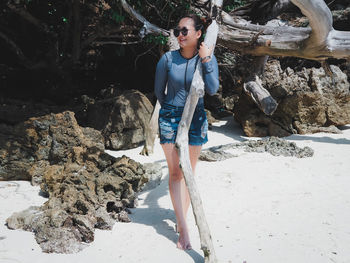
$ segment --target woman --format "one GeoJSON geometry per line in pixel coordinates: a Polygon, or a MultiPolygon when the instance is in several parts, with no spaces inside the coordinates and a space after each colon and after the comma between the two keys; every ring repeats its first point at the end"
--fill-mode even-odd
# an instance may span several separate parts
{"type": "MultiPolygon", "coordinates": [[[[177,248],[186,250],[191,248],[186,221],[186,217],[190,202],[188,191],[179,164],[179,159],[175,144],[177,129],[191,84],[197,63],[202,63],[203,77],[206,92],[210,95],[215,94],[219,88],[218,71],[217,61],[214,55],[211,55],[213,47],[209,48],[202,42],[198,50],[199,42],[202,35],[203,25],[199,17],[195,15],[188,15],[180,19],[176,29],[174,29],[174,34],[177,38],[180,48],[179,50],[166,52],[161,58],[157,65],[155,81],[155,93],[161,105],[159,116],[159,125],[160,141],[167,161],[169,172],[169,190],[177,221],[177,229],[179,236],[177,248]],[[164,93],[167,85],[167,94],[164,93]]],[[[203,144],[207,142],[207,132],[208,124],[205,111],[203,98],[199,98],[189,131],[189,150],[192,169],[194,174],[197,161],[203,144]]]]}

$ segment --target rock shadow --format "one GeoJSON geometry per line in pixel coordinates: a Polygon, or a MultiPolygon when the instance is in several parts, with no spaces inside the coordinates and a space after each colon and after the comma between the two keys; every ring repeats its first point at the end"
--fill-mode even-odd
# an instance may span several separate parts
{"type": "Polygon", "coordinates": [[[224,125],[218,126],[211,125],[210,129],[212,132],[216,132],[222,134],[235,140],[242,142],[247,140],[244,137],[246,136],[243,131],[239,123],[236,121],[235,120],[233,116],[228,116],[230,117],[226,117],[219,120],[222,121],[227,121],[224,125]]]}
{"type": "Polygon", "coordinates": [[[316,137],[304,135],[296,135],[298,136],[293,135],[286,138],[286,139],[290,141],[295,141],[310,140],[316,142],[324,143],[341,144],[347,145],[350,144],[350,140],[343,138],[341,138],[337,139],[325,136],[321,137],[316,137]]]}

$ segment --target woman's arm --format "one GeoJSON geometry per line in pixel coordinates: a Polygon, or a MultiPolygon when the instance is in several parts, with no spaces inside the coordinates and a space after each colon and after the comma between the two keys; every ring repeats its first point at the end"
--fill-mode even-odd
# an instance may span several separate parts
{"type": "Polygon", "coordinates": [[[165,90],[167,82],[167,78],[168,74],[167,69],[167,58],[165,53],[161,58],[157,64],[155,78],[154,91],[157,98],[161,105],[163,104],[165,96],[165,90]]]}
{"type": "Polygon", "coordinates": [[[208,94],[212,96],[213,95],[218,91],[219,87],[219,83],[218,66],[216,58],[213,54],[209,60],[207,59],[202,62],[203,74],[203,78],[205,85],[205,90],[208,94]]]}

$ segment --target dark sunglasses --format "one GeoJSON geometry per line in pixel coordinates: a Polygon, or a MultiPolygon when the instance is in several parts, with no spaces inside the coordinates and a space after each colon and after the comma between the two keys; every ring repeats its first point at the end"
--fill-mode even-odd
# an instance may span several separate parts
{"type": "Polygon", "coordinates": [[[185,27],[181,28],[180,30],[180,28],[176,28],[174,29],[174,33],[175,37],[178,37],[180,35],[180,31],[184,37],[185,36],[187,35],[189,30],[185,27]]]}

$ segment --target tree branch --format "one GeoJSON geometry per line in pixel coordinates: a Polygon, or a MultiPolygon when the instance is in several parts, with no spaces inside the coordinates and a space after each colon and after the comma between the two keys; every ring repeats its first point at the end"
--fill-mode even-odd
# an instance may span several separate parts
{"type": "Polygon", "coordinates": [[[160,34],[165,36],[169,36],[170,35],[169,31],[162,29],[155,25],[149,22],[141,15],[137,12],[124,0],[118,0],[120,1],[123,8],[133,19],[143,23],[143,26],[140,32],[141,39],[142,38],[148,34],[160,34]]]}
{"type": "Polygon", "coordinates": [[[296,28],[288,26],[273,27],[269,26],[253,25],[242,19],[234,19],[226,13],[222,12],[223,22],[227,25],[221,25],[219,33],[219,42],[229,48],[253,55],[260,56],[268,55],[275,56],[292,56],[320,61],[330,57],[350,59],[350,32],[338,31],[333,29],[329,20],[330,11],[325,3],[321,0],[292,0],[296,2],[299,1],[303,3],[302,7],[314,8],[313,12],[305,12],[313,22],[311,28],[296,28]],[[261,32],[259,36],[254,43],[254,46],[250,45],[254,36],[257,32],[261,32]],[[321,24],[323,14],[325,20],[321,24]],[[321,28],[317,29],[318,22],[321,28]],[[310,6],[306,3],[313,2],[310,6]]]}
{"type": "Polygon", "coordinates": [[[302,13],[309,19],[309,23],[312,29],[312,31],[308,40],[307,43],[308,48],[327,46],[327,39],[329,32],[333,30],[332,23],[332,16],[331,12],[326,4],[323,0],[291,0],[292,3],[299,7],[302,13]]]}

